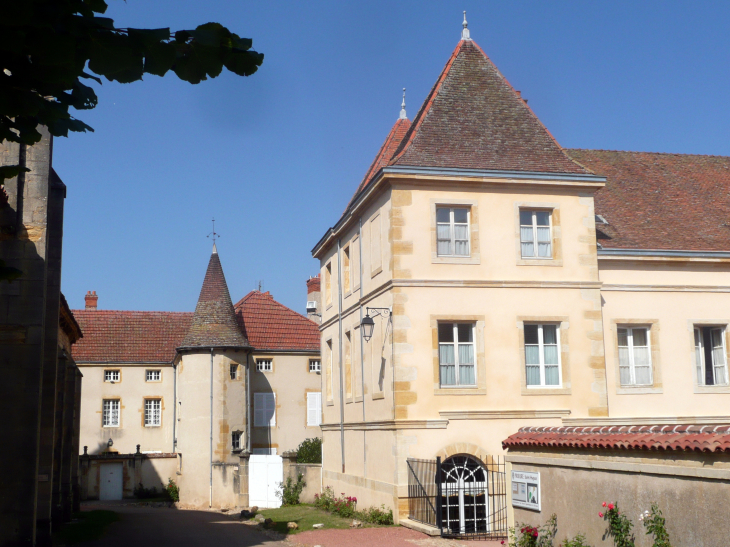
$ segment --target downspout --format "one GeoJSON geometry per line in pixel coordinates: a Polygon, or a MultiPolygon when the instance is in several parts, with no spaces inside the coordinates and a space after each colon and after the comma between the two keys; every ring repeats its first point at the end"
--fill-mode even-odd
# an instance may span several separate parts
{"type": "Polygon", "coordinates": [[[172,453],[176,453],[177,438],[176,437],[177,410],[177,363],[174,361],[177,359],[177,355],[172,364],[173,368],[174,385],[173,386],[174,401],[173,408],[173,430],[172,449],[172,453]]]}
{"type": "MultiPolygon", "coordinates": [[[[363,245],[362,232],[362,216],[359,219],[359,230],[358,234],[359,242],[359,302],[360,300],[359,313],[360,325],[362,325],[363,315],[363,309],[362,305],[363,297],[363,263],[362,259],[363,255],[362,249],[363,245]]],[[[365,385],[364,380],[364,340],[362,326],[360,329],[360,353],[361,375],[362,418],[364,424],[366,419],[364,388],[365,385]]],[[[363,476],[367,477],[367,455],[366,428],[363,428],[363,476]]]]}
{"type": "Polygon", "coordinates": [[[209,507],[212,507],[213,487],[213,370],[214,348],[210,347],[210,352],[210,441],[209,452],[210,456],[209,477],[210,484],[209,485],[210,490],[209,499],[209,507]]]}
{"type": "Polygon", "coordinates": [[[250,383],[250,359],[251,353],[249,349],[246,354],[246,412],[247,428],[246,426],[247,434],[246,445],[246,449],[250,454],[251,448],[251,420],[250,383]]]}
{"type": "Polygon", "coordinates": [[[340,395],[340,422],[341,444],[341,451],[342,473],[345,474],[345,459],[344,436],[344,397],[343,368],[343,337],[342,314],[342,285],[341,262],[341,241],[338,237],[337,257],[338,301],[338,316],[339,338],[339,379],[340,387],[339,391],[340,395]]]}

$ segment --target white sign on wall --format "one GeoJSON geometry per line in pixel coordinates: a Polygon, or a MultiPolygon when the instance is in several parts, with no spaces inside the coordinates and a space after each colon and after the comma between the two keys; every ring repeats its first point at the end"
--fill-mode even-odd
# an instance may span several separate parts
{"type": "Polygon", "coordinates": [[[512,472],[512,506],[517,507],[540,511],[541,507],[540,474],[535,472],[513,471],[512,472]]]}

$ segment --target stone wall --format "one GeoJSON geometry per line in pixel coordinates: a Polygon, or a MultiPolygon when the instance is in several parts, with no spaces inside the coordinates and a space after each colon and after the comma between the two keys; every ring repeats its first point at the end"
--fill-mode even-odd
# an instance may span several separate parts
{"type": "Polygon", "coordinates": [[[730,455],[667,451],[636,451],[571,452],[554,450],[547,452],[510,452],[506,459],[512,462],[512,470],[539,472],[541,487],[541,512],[514,507],[514,522],[534,525],[543,524],[554,512],[558,518],[558,541],[581,533],[585,534],[588,544],[595,547],[613,546],[612,538],[604,538],[607,523],[598,516],[604,502],[618,502],[619,509],[633,521],[637,547],[648,547],[653,544],[638,518],[643,511],[650,509],[653,501],[658,504],[665,517],[672,544],[696,547],[714,547],[727,544],[727,538],[730,534],[730,522],[727,518],[727,505],[730,498],[730,455]]]}

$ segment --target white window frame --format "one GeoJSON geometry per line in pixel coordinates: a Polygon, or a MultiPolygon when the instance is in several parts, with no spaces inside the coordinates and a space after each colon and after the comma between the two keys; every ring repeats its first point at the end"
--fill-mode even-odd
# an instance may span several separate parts
{"type": "Polygon", "coordinates": [[[119,399],[103,399],[102,404],[102,427],[112,427],[116,428],[120,427],[120,417],[121,407],[119,399]]]}
{"type": "Polygon", "coordinates": [[[453,342],[442,342],[438,339],[439,353],[439,382],[440,388],[446,389],[457,388],[476,388],[478,384],[477,370],[476,339],[476,323],[468,321],[456,322],[447,321],[438,323],[437,332],[437,338],[440,325],[451,325],[453,329],[453,342]],[[474,383],[465,384],[461,384],[460,371],[459,352],[458,325],[469,325],[472,330],[472,347],[474,379],[474,383]],[[442,344],[447,345],[454,345],[455,384],[443,384],[441,380],[441,353],[440,348],[442,344]]]}
{"type": "Polygon", "coordinates": [[[161,398],[144,398],[144,423],[145,427],[157,427],[161,426],[161,398]]]}
{"type": "Polygon", "coordinates": [[[321,374],[321,358],[320,360],[316,359],[313,359],[309,360],[309,371],[310,373],[321,374]]]}
{"type": "Polygon", "coordinates": [[[118,369],[113,369],[109,370],[104,370],[104,382],[113,383],[119,382],[121,377],[121,371],[118,369]]]}
{"type": "Polygon", "coordinates": [[[619,384],[623,387],[641,386],[642,387],[653,385],[653,365],[652,361],[651,328],[646,326],[633,326],[617,325],[617,340],[619,330],[627,330],[627,346],[622,346],[618,343],[618,348],[624,347],[628,348],[629,364],[621,364],[620,349],[619,350],[619,384]],[[649,372],[649,379],[648,383],[637,383],[636,379],[634,346],[633,337],[634,330],[642,330],[646,331],[646,335],[649,372]],[[623,383],[621,380],[621,369],[626,367],[629,369],[630,383],[623,383]]]}
{"type": "Polygon", "coordinates": [[[265,392],[263,393],[254,393],[254,427],[272,427],[276,426],[276,393],[265,392]],[[271,410],[271,416],[268,422],[266,420],[266,413],[271,410]]]}
{"type": "Polygon", "coordinates": [[[522,259],[549,260],[553,260],[553,210],[525,208],[519,208],[518,215],[520,226],[520,255],[522,259]],[[539,256],[538,229],[536,218],[537,213],[548,213],[549,245],[549,256],[539,256]],[[522,228],[528,226],[532,228],[532,233],[533,255],[525,255],[523,249],[523,243],[528,242],[522,239],[522,228]],[[522,212],[530,212],[532,221],[530,225],[522,224],[522,212]]]}
{"type": "MultiPolygon", "coordinates": [[[[562,378],[562,362],[560,336],[560,324],[548,322],[539,323],[537,322],[525,322],[522,328],[529,326],[538,326],[538,344],[540,379],[540,385],[527,383],[527,366],[535,366],[535,364],[528,365],[527,360],[527,346],[532,344],[528,344],[525,335],[523,351],[525,367],[525,386],[529,389],[560,389],[563,387],[562,378]],[[545,356],[544,349],[545,347],[543,329],[546,326],[556,327],[556,335],[558,379],[558,384],[545,384],[545,356]]],[[[553,363],[549,366],[555,366],[553,363]]]]}
{"type": "Polygon", "coordinates": [[[231,381],[232,380],[236,380],[238,379],[239,369],[239,364],[235,363],[231,363],[229,366],[229,372],[231,381]]]}
{"type": "Polygon", "coordinates": [[[256,370],[259,372],[273,372],[273,359],[256,359],[256,370]]]}
{"type": "Polygon", "coordinates": [[[726,327],[721,325],[694,325],[695,352],[695,362],[698,386],[704,387],[725,386],[730,385],[728,373],[726,338],[726,327]],[[714,363],[714,355],[712,365],[714,384],[706,384],[706,366],[705,357],[704,338],[701,330],[708,327],[712,331],[719,331],[722,344],[722,355],[725,362],[719,366],[714,363]],[[717,382],[717,369],[722,369],[726,381],[720,383],[717,382]]]}
{"type": "Polygon", "coordinates": [[[146,370],[146,382],[160,382],[161,380],[161,370],[159,369],[148,369],[150,370],[146,370]]]}
{"type": "Polygon", "coordinates": [[[321,392],[307,392],[307,427],[321,426],[322,404],[322,396],[321,392]]]}
{"type": "Polygon", "coordinates": [[[436,254],[440,257],[471,257],[471,236],[470,232],[471,218],[471,207],[456,206],[436,205],[436,254]],[[467,254],[456,254],[455,225],[464,225],[464,223],[456,223],[454,219],[454,210],[466,210],[467,216],[466,228],[467,238],[466,240],[467,254]],[[447,241],[438,237],[438,230],[439,226],[448,226],[450,239],[449,246],[450,253],[439,253],[439,241],[447,241]],[[439,222],[438,217],[439,210],[449,210],[449,223],[439,222]]]}
{"type": "Polygon", "coordinates": [[[231,442],[232,450],[241,450],[242,448],[241,441],[243,437],[241,431],[233,431],[231,435],[231,442]]]}

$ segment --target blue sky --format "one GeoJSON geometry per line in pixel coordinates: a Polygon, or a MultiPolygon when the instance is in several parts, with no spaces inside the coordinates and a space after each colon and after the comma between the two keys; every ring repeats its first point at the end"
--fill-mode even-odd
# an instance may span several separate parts
{"type": "Polygon", "coordinates": [[[172,74],[125,85],[107,82],[98,87],[99,107],[78,115],[97,131],[54,141],[54,167],[67,185],[62,288],[72,308],[82,307],[86,290],[97,290],[100,309],[193,311],[211,250],[211,218],[216,217],[220,256],[234,303],[260,282],[281,302],[303,313],[306,299],[305,280],[319,270],[310,249],[338,218],[399,113],[402,87],[407,87],[407,113],[412,120],[460,38],[462,10],[466,10],[471,34],[564,147],[573,147],[730,155],[730,2],[558,2],[490,1],[250,2],[242,0],[109,0],[109,15],[122,27],[185,29],[213,20],[254,41],[254,48],[267,56],[258,73],[246,79],[228,73],[194,86],[180,81],[172,74]]]}

